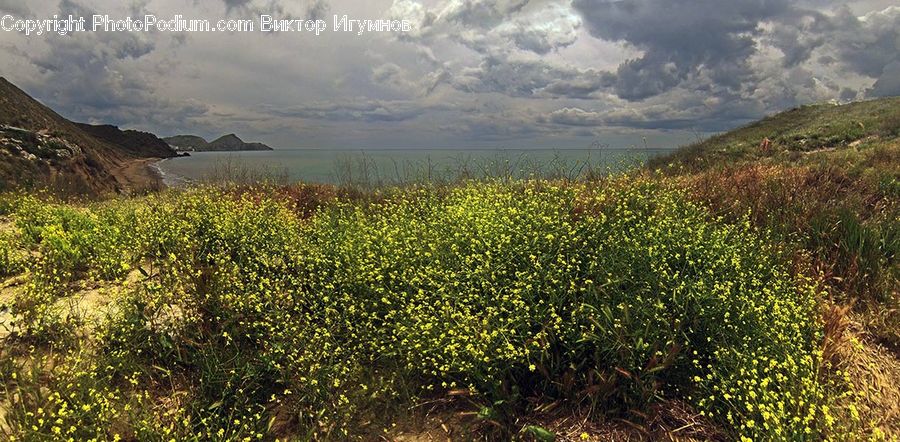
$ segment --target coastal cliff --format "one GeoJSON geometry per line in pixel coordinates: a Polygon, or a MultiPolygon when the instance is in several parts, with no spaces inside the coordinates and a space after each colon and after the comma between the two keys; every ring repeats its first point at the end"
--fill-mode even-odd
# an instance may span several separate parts
{"type": "Polygon", "coordinates": [[[0,190],[40,188],[49,188],[62,193],[91,194],[153,190],[161,185],[146,166],[148,159],[175,157],[177,153],[153,134],[129,130],[123,131],[113,126],[95,126],[71,122],[39,102],[4,78],[0,78],[0,190]],[[143,166],[136,168],[137,162],[143,166]]]}

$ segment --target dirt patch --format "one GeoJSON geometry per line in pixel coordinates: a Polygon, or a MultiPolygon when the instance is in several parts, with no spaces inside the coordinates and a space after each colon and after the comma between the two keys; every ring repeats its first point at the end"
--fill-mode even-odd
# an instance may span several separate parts
{"type": "Polygon", "coordinates": [[[477,440],[477,436],[462,413],[448,410],[433,411],[425,415],[415,416],[404,422],[396,424],[383,436],[383,440],[389,440],[395,442],[432,442],[465,441],[477,440]]]}
{"type": "MultiPolygon", "coordinates": [[[[116,282],[100,281],[89,279],[74,282],[69,286],[70,294],[55,301],[54,306],[66,320],[73,320],[82,325],[80,332],[89,335],[110,313],[114,313],[115,301],[121,293],[137,285],[143,280],[139,271],[134,270],[124,280],[116,282]]],[[[0,341],[10,334],[10,325],[15,319],[9,308],[15,300],[16,296],[28,281],[28,273],[0,281],[0,341]]]]}
{"type": "Polygon", "coordinates": [[[139,270],[133,270],[122,280],[117,282],[86,280],[79,282],[80,286],[72,295],[60,301],[68,303],[69,311],[82,321],[85,325],[88,333],[110,313],[114,313],[115,301],[121,293],[141,283],[143,277],[139,270]]]}
{"type": "Polygon", "coordinates": [[[13,221],[7,217],[0,216],[0,233],[14,231],[15,225],[13,221]]]}
{"type": "Polygon", "coordinates": [[[60,300],[68,307],[64,310],[83,323],[88,330],[101,321],[109,310],[110,305],[114,299],[118,290],[116,287],[104,286],[96,286],[94,287],[86,287],[71,296],[60,300]]]}
{"type": "MultiPolygon", "coordinates": [[[[515,424],[520,430],[515,440],[538,441],[551,434],[556,442],[611,442],[661,440],[694,441],[708,441],[725,440],[724,434],[712,422],[693,411],[686,403],[668,400],[659,403],[646,410],[650,414],[635,417],[634,422],[627,419],[612,419],[600,420],[568,411],[564,407],[554,408],[552,403],[544,408],[558,411],[533,414],[523,418],[515,424]]],[[[493,429],[488,421],[478,421],[473,412],[450,411],[437,408],[425,415],[413,416],[395,425],[382,436],[383,440],[402,442],[432,442],[490,440],[495,439],[486,435],[493,429]]]]}
{"type": "Polygon", "coordinates": [[[20,276],[5,279],[0,282],[0,341],[10,334],[10,325],[14,319],[10,311],[10,307],[15,298],[15,294],[19,286],[24,283],[24,278],[20,276]]]}

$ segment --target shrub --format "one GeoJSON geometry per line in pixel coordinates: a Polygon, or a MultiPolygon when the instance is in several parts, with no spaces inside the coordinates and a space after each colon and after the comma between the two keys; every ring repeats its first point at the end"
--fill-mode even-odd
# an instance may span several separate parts
{"type": "Polygon", "coordinates": [[[27,260],[27,256],[19,239],[13,233],[0,231],[0,277],[18,274],[24,270],[27,260]]]}
{"type": "Polygon", "coordinates": [[[361,201],[336,199],[308,214],[265,195],[207,189],[147,198],[137,203],[111,203],[80,211],[26,207],[24,219],[50,260],[118,273],[116,262],[142,263],[143,283],[121,298],[97,337],[98,353],[110,357],[99,369],[110,387],[125,378],[146,386],[177,378],[185,399],[168,411],[170,426],[149,428],[145,415],[86,419],[101,434],[123,418],[135,434],[151,435],[174,431],[220,438],[264,434],[330,438],[363,437],[384,422],[386,409],[462,389],[483,408],[481,415],[508,427],[533,397],[543,401],[558,399],[614,417],[637,418],[635,412],[666,399],[682,399],[738,436],[779,439],[801,434],[817,437],[830,430],[830,386],[818,378],[820,331],[811,284],[790,275],[781,256],[752,231],[748,219],[726,224],[668,185],[637,179],[617,179],[593,186],[545,182],[479,182],[449,188],[417,187],[385,190],[379,197],[361,201]],[[128,257],[106,263],[114,244],[132,244],[128,257]]]}

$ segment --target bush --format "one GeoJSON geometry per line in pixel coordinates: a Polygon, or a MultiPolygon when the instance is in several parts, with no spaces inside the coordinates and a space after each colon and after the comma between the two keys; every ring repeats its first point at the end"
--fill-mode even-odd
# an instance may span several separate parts
{"type": "Polygon", "coordinates": [[[0,277],[14,275],[22,272],[25,268],[27,260],[27,256],[19,239],[13,233],[0,231],[0,277]]]}
{"type": "MultiPolygon", "coordinates": [[[[386,417],[384,410],[455,390],[467,390],[471,400],[483,405],[482,415],[508,427],[535,396],[544,401],[559,399],[615,417],[636,418],[631,412],[668,399],[682,399],[739,436],[780,439],[803,433],[815,437],[829,431],[829,386],[818,378],[821,331],[815,312],[814,291],[806,281],[791,276],[780,256],[751,231],[748,221],[732,225],[710,217],[706,211],[669,186],[621,178],[596,187],[545,182],[482,182],[447,188],[390,189],[368,202],[336,200],[300,218],[291,207],[260,194],[205,190],[148,198],[136,203],[112,203],[81,211],[27,207],[23,218],[54,263],[84,262],[84,267],[117,273],[117,264],[106,267],[112,246],[96,247],[96,241],[130,245],[127,258],[112,262],[144,263],[141,287],[121,298],[95,342],[109,361],[93,369],[110,370],[109,379],[133,379],[145,386],[176,378],[186,399],[170,412],[179,421],[167,429],[227,439],[262,433],[340,438],[372,434],[386,417]]],[[[124,418],[135,434],[155,434],[140,417],[124,418]]],[[[86,422],[107,436],[112,424],[101,417],[86,422]]]]}

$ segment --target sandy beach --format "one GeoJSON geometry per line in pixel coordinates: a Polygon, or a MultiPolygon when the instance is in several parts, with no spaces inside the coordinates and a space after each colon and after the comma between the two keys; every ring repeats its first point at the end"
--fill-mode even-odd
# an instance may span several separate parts
{"type": "Polygon", "coordinates": [[[122,184],[126,193],[141,193],[161,190],[166,187],[159,171],[152,165],[161,160],[160,158],[141,158],[128,161],[119,166],[113,173],[122,184]]]}

